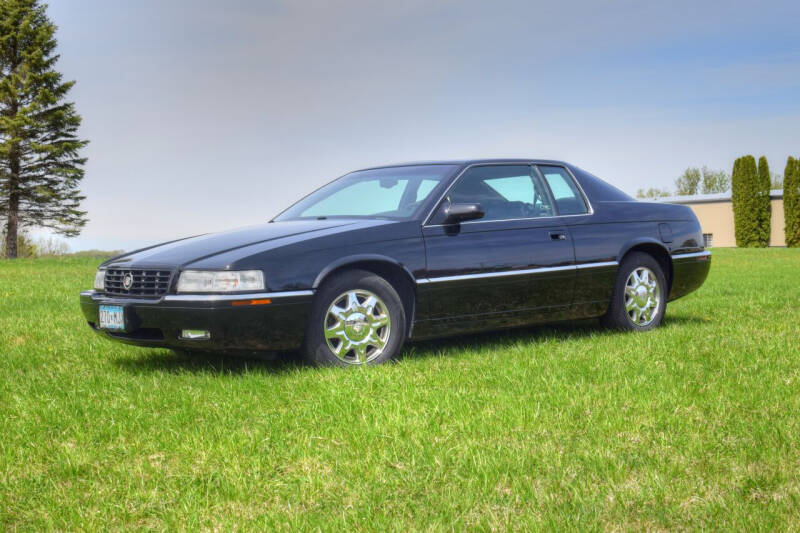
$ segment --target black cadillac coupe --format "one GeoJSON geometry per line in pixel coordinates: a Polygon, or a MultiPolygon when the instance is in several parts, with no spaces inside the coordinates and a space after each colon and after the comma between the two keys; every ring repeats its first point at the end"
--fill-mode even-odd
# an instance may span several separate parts
{"type": "Polygon", "coordinates": [[[694,291],[705,281],[710,267],[710,252],[704,249],[700,226],[692,211],[686,206],[640,202],[573,165],[558,161],[517,159],[413,163],[360,170],[343,176],[306,197],[267,223],[223,233],[202,235],[145,248],[106,261],[98,268],[93,290],[80,293],[81,308],[90,327],[109,338],[137,345],[195,351],[301,350],[314,364],[355,365],[383,363],[396,355],[406,341],[547,322],[597,317],[608,327],[637,331],[648,330],[661,324],[668,302],[694,291]]]}

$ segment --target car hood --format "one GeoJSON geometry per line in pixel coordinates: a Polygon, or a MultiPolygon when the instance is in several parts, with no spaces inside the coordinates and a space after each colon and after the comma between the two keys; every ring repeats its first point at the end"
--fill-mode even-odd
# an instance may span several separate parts
{"type": "Polygon", "coordinates": [[[109,260],[102,266],[128,268],[151,268],[182,267],[201,260],[254,245],[263,244],[265,249],[293,243],[327,233],[359,229],[389,223],[387,220],[340,219],[275,222],[246,227],[224,232],[196,236],[164,243],[127,253],[109,260]]]}

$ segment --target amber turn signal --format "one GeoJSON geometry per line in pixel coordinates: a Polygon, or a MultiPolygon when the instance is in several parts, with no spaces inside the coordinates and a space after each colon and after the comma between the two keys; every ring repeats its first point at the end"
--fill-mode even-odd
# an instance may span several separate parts
{"type": "Polygon", "coordinates": [[[233,301],[232,304],[234,306],[242,306],[263,305],[270,304],[272,300],[268,299],[254,299],[250,300],[243,300],[233,301]]]}

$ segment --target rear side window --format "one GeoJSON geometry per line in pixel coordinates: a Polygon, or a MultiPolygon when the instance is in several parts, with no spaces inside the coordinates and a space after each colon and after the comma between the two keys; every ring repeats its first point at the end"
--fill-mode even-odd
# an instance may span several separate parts
{"type": "Polygon", "coordinates": [[[569,215],[584,214],[589,211],[583,197],[572,178],[563,167],[540,165],[539,169],[550,188],[556,204],[558,215],[569,215]]]}

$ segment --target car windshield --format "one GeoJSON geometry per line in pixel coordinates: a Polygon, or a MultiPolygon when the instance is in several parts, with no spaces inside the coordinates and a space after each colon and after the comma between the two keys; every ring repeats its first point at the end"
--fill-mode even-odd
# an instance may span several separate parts
{"type": "Polygon", "coordinates": [[[352,172],[324,186],[298,202],[275,218],[276,221],[311,218],[347,217],[409,219],[413,217],[438,184],[456,169],[457,165],[415,165],[411,166],[391,167],[352,172]]]}

